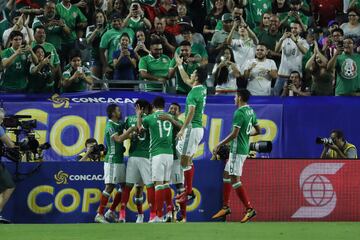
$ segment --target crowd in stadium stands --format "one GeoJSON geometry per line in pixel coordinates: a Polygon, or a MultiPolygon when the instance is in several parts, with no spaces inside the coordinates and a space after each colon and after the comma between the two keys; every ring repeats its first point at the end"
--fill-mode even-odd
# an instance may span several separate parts
{"type": "Polygon", "coordinates": [[[321,96],[360,95],[360,0],[134,0],[9,0],[4,8],[0,17],[1,61],[0,91],[8,93],[50,93],[77,92],[95,89],[134,89],[144,91],[166,91],[170,93],[187,94],[191,88],[183,81],[177,66],[176,56],[182,58],[185,71],[190,75],[199,66],[206,64],[208,69],[207,87],[210,93],[233,96],[238,88],[247,88],[252,95],[265,96],[321,96]]]}

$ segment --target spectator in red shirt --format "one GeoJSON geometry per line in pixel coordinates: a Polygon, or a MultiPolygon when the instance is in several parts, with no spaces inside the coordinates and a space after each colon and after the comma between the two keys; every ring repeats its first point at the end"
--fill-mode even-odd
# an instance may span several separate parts
{"type": "Polygon", "coordinates": [[[166,16],[166,24],[165,31],[170,34],[174,36],[174,37],[179,34],[180,34],[181,30],[181,28],[179,24],[178,23],[178,15],[177,10],[173,9],[169,11],[168,12],[166,16]]]}

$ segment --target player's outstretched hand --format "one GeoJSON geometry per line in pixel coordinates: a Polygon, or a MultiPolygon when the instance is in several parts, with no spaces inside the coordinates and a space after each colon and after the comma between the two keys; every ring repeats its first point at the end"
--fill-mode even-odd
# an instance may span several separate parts
{"type": "Polygon", "coordinates": [[[143,112],[144,109],[140,107],[139,103],[138,105],[137,103],[136,107],[135,111],[136,109],[136,114],[137,116],[141,116],[143,112]]]}

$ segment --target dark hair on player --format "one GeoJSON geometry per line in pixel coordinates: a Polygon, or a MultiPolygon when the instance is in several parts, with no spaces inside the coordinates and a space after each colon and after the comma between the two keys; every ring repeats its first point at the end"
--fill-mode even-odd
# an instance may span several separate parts
{"type": "Polygon", "coordinates": [[[180,112],[181,110],[181,106],[176,102],[174,102],[169,105],[174,105],[178,107],[180,112]]]}
{"type": "Polygon", "coordinates": [[[139,99],[135,102],[135,106],[138,105],[140,106],[140,108],[144,109],[145,113],[147,114],[151,113],[152,107],[151,105],[147,100],[143,99],[139,99]]]}
{"type": "Polygon", "coordinates": [[[337,138],[342,139],[344,141],[345,141],[345,137],[343,132],[342,131],[338,129],[335,129],[331,131],[331,133],[335,133],[337,138]]]}
{"type": "Polygon", "coordinates": [[[165,100],[164,98],[159,96],[160,97],[156,97],[153,101],[153,103],[152,103],[155,108],[160,109],[164,109],[165,105],[165,100]]]}
{"type": "Polygon", "coordinates": [[[179,46],[181,47],[182,46],[190,46],[191,48],[191,43],[188,41],[185,40],[181,42],[179,46]]]}
{"type": "Polygon", "coordinates": [[[107,106],[107,110],[106,108],[108,118],[111,119],[113,115],[114,111],[115,113],[116,108],[119,108],[119,106],[115,104],[111,104],[107,106]]]}
{"type": "Polygon", "coordinates": [[[205,82],[207,78],[207,65],[203,65],[198,67],[197,66],[196,73],[196,74],[198,78],[197,77],[197,82],[201,83],[201,84],[205,83],[205,82]]]}
{"type": "Polygon", "coordinates": [[[251,93],[246,89],[239,89],[237,92],[237,96],[242,98],[240,99],[244,102],[248,102],[249,98],[250,100],[251,93]]]}
{"type": "Polygon", "coordinates": [[[18,36],[22,37],[23,40],[24,38],[24,37],[22,33],[23,32],[17,31],[12,31],[9,36],[9,39],[12,40],[16,37],[18,36]]]}
{"type": "Polygon", "coordinates": [[[97,140],[94,138],[91,138],[87,139],[85,143],[85,147],[89,144],[95,143],[96,144],[97,144],[97,140]]]}

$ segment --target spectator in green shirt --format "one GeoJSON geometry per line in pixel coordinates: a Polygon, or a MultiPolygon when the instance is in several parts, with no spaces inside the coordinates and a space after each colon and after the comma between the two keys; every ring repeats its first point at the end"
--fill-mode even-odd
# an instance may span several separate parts
{"type": "Polygon", "coordinates": [[[336,76],[335,96],[346,96],[353,95],[360,96],[360,54],[354,52],[354,40],[349,37],[345,37],[343,41],[343,46],[337,46],[337,50],[334,56],[330,60],[327,66],[328,71],[332,71],[335,70],[336,76]]]}
{"type": "Polygon", "coordinates": [[[290,11],[288,12],[283,13],[279,14],[279,17],[281,22],[281,26],[284,28],[289,27],[292,22],[299,22],[303,31],[306,31],[308,27],[309,22],[309,18],[304,14],[304,10],[302,9],[303,5],[303,1],[299,0],[290,0],[290,11]]]}
{"type": "Polygon", "coordinates": [[[0,86],[0,90],[8,92],[24,92],[27,86],[27,79],[28,71],[30,63],[30,58],[33,63],[37,64],[38,61],[36,56],[29,45],[27,45],[23,42],[24,38],[22,33],[18,31],[14,31],[10,34],[9,38],[11,42],[11,47],[4,50],[1,53],[2,64],[4,69],[4,73],[1,77],[0,86]]]}
{"type": "Polygon", "coordinates": [[[63,71],[62,86],[62,92],[78,92],[85,91],[89,88],[88,87],[87,85],[91,86],[93,83],[93,78],[92,78],[90,70],[82,65],[81,52],[78,50],[73,50],[70,54],[70,68],[64,72],[63,71]]]}

